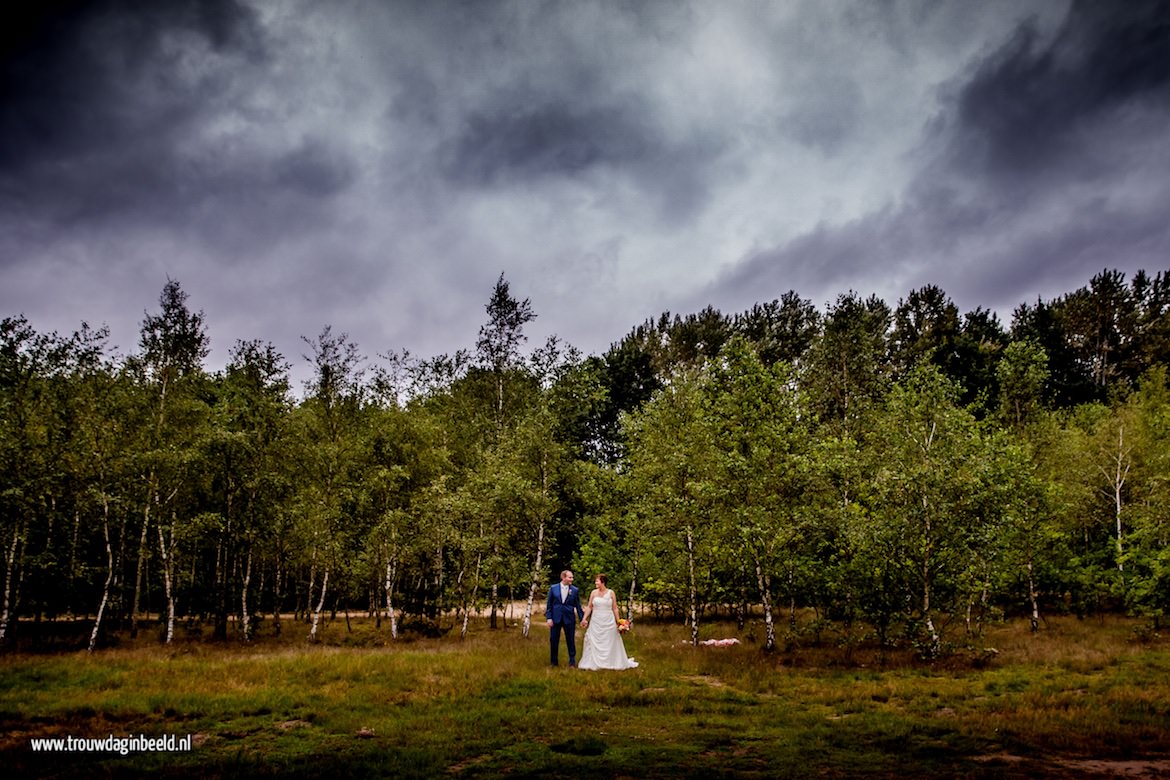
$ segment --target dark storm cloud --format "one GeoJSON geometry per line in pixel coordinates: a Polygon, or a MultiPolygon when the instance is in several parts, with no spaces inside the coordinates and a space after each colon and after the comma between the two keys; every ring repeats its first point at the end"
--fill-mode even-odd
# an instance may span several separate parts
{"type": "Polygon", "coordinates": [[[588,105],[566,100],[541,106],[525,107],[488,114],[473,114],[467,118],[464,131],[440,151],[440,165],[445,177],[457,187],[488,188],[529,187],[557,179],[583,180],[598,177],[631,181],[654,207],[655,219],[670,224],[694,215],[709,199],[709,167],[721,151],[719,138],[711,137],[674,141],[662,128],[654,126],[655,117],[632,105],[588,105]]]}
{"type": "Polygon", "coordinates": [[[578,175],[596,166],[616,166],[637,164],[657,149],[653,135],[630,111],[617,107],[575,107],[571,104],[559,103],[490,115],[474,115],[468,118],[466,131],[453,141],[444,166],[447,176],[461,184],[490,186],[535,178],[578,175]]]}
{"type": "Polygon", "coordinates": [[[65,330],[81,319],[112,324],[118,343],[129,344],[168,276],[178,280],[210,322],[214,363],[237,338],[269,338],[297,365],[307,336],[327,325],[350,333],[367,354],[404,347],[425,355],[471,345],[500,272],[541,314],[529,335],[534,344],[552,332],[588,351],[602,349],[647,316],[714,305],[735,312],[793,289],[821,304],[850,288],[894,299],[920,284],[939,283],[963,306],[1008,304],[1080,285],[1101,267],[1166,256],[1170,173],[1165,152],[1165,28],[1160,4],[1103,3],[1068,6],[1064,0],[859,0],[759,3],[496,0],[298,0],[58,2],[19,29],[0,29],[0,312],[26,311],[36,325],[65,330]]]}
{"type": "Polygon", "coordinates": [[[956,233],[994,245],[1001,229],[1015,238],[996,252],[981,252],[988,267],[979,272],[964,268],[958,279],[1003,301],[1012,288],[1031,290],[1060,267],[1081,286],[1100,268],[1163,270],[1170,245],[1170,150],[1164,130],[1170,120],[1170,5],[1161,1],[1116,3],[1084,0],[1074,3],[1063,25],[1046,45],[1031,24],[1024,27],[984,63],[957,93],[950,130],[938,163],[926,169],[917,186],[917,206],[935,210],[934,235],[956,233]],[[996,292],[994,279],[999,274],[1016,282],[996,292]],[[937,197],[948,188],[954,200],[937,197]]]}
{"type": "Polygon", "coordinates": [[[308,139],[299,147],[273,161],[273,183],[283,188],[288,188],[309,196],[325,197],[337,194],[346,188],[355,178],[354,166],[346,156],[319,139],[308,139]]]}
{"type": "Polygon", "coordinates": [[[943,113],[923,128],[924,144],[914,153],[919,170],[898,199],[866,215],[840,224],[825,223],[774,248],[755,253],[714,285],[711,294],[733,297],[751,289],[826,290],[825,298],[849,288],[882,294],[892,303],[915,287],[938,283],[966,307],[987,306],[1007,312],[1022,301],[1072,291],[1102,268],[1164,270],[1170,251],[1170,150],[1165,132],[1170,116],[1170,3],[1077,2],[1057,31],[1046,39],[1030,21],[943,89],[943,113]]]}
{"type": "Polygon", "coordinates": [[[1170,91],[1170,5],[1162,0],[1137,0],[1119,3],[1097,0],[1081,0],[1074,5],[1055,42],[1041,43],[1037,29],[1031,23],[1020,28],[1012,40],[980,67],[974,78],[961,87],[955,109],[954,158],[971,170],[1018,176],[1046,167],[1069,165],[1071,155],[1084,155],[1091,160],[1101,123],[1125,123],[1129,114],[1148,111],[1165,112],[1170,91]]]}
{"type": "Polygon", "coordinates": [[[501,190],[530,188],[560,181],[577,181],[598,190],[631,184],[652,207],[654,219],[670,224],[692,216],[708,201],[712,166],[725,150],[725,130],[678,123],[665,116],[652,84],[639,71],[679,40],[678,23],[691,18],[688,4],[644,3],[519,3],[477,4],[471,13],[453,3],[418,20],[416,32],[434,38],[434,49],[451,52],[421,67],[410,58],[392,59],[387,68],[395,96],[390,115],[430,131],[438,138],[434,148],[423,149],[431,171],[456,190],[501,190]]]}
{"type": "Polygon", "coordinates": [[[230,0],[134,3],[109,1],[56,7],[8,35],[0,85],[0,208],[14,229],[96,229],[137,224],[185,230],[206,220],[217,227],[200,234],[212,243],[233,237],[250,245],[309,221],[318,209],[304,204],[342,191],[355,176],[355,166],[345,153],[318,136],[258,143],[232,126],[271,122],[269,117],[249,116],[237,93],[241,83],[263,76],[268,43],[252,10],[230,0]]]}
{"type": "Polygon", "coordinates": [[[262,56],[261,37],[250,11],[231,0],[163,0],[147,3],[82,1],[74,3],[29,4],[38,10],[8,26],[0,70],[0,131],[6,141],[0,149],[0,168],[4,173],[82,158],[117,145],[138,142],[153,133],[165,136],[197,112],[202,101],[212,98],[222,85],[212,80],[180,84],[182,48],[174,38],[186,34],[199,38],[214,52],[247,60],[262,56]]]}
{"type": "Polygon", "coordinates": [[[743,300],[752,295],[758,300],[771,300],[790,289],[804,296],[819,296],[818,305],[830,301],[839,293],[854,290],[864,295],[885,292],[870,286],[883,276],[883,269],[897,267],[916,251],[923,227],[913,214],[886,209],[843,224],[822,224],[780,247],[756,253],[690,301],[692,308],[710,296],[723,305],[724,300],[743,300]]]}

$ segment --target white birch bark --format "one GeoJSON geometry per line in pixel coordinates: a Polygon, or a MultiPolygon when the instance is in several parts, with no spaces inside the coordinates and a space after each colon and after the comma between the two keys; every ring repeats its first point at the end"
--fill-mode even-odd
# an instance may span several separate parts
{"type": "Polygon", "coordinates": [[[922,579],[923,583],[922,604],[922,613],[925,627],[930,639],[930,657],[936,657],[941,651],[941,639],[932,617],[931,608],[932,586],[930,569],[932,564],[933,542],[933,524],[931,520],[930,507],[927,501],[924,497],[922,501],[925,520],[924,532],[925,544],[922,563],[922,579]]]}
{"type": "Polygon", "coordinates": [[[638,556],[637,547],[635,549],[632,562],[631,577],[627,602],[627,616],[632,620],[635,612],[636,596],[636,590],[638,583],[639,570],[638,567],[638,556]]]}
{"type": "Polygon", "coordinates": [[[695,571],[694,536],[692,527],[688,525],[685,532],[686,545],[688,562],[688,581],[692,646],[698,647],[699,642],[698,613],[698,598],[695,571]]]}
{"type": "Polygon", "coordinates": [[[1029,560],[1027,564],[1028,578],[1028,586],[1031,610],[1031,615],[1030,619],[1031,625],[1031,631],[1034,633],[1038,631],[1039,623],[1038,595],[1035,582],[1033,561],[1029,560]]]}
{"type": "Polygon", "coordinates": [[[393,594],[397,571],[397,562],[395,556],[390,556],[387,561],[385,577],[385,592],[387,616],[390,623],[391,636],[394,640],[398,639],[398,624],[395,607],[393,601],[393,594]]]}
{"type": "Polygon", "coordinates": [[[244,639],[251,640],[251,620],[249,611],[248,598],[252,569],[252,551],[249,549],[243,580],[243,584],[241,592],[241,628],[244,639]]]}
{"type": "Polygon", "coordinates": [[[110,538],[109,525],[109,499],[103,492],[103,527],[107,558],[107,575],[104,585],[101,600],[96,615],[87,651],[92,654],[95,650],[105,611],[109,601],[109,597],[115,574],[114,553],[110,538]]]}
{"type": "Polygon", "coordinates": [[[4,641],[8,635],[8,630],[14,605],[13,586],[13,579],[16,562],[16,556],[19,548],[20,530],[17,526],[13,531],[13,537],[6,558],[6,570],[2,609],[0,609],[0,641],[4,641]]]}
{"type": "Polygon", "coordinates": [[[316,642],[318,638],[318,631],[320,618],[325,602],[330,571],[327,567],[324,572],[321,588],[320,598],[316,607],[313,611],[311,621],[311,627],[309,635],[310,642],[316,642]]]}
{"type": "MultiPolygon", "coordinates": [[[[165,635],[165,643],[170,645],[174,635],[175,609],[174,590],[174,569],[173,550],[168,550],[161,522],[157,527],[164,582],[164,589],[167,608],[165,635]]],[[[173,541],[174,531],[172,527],[171,533],[173,541]]]]}
{"type": "Polygon", "coordinates": [[[140,606],[146,554],[149,537],[148,533],[150,522],[152,501],[157,501],[155,492],[152,488],[143,510],[143,519],[138,554],[134,592],[131,609],[131,638],[136,638],[138,631],[138,621],[140,606]]]}
{"type": "Polygon", "coordinates": [[[770,590],[770,578],[764,571],[759,555],[753,555],[757,582],[761,596],[761,605],[764,614],[765,628],[765,642],[764,649],[769,652],[776,648],[775,629],[772,611],[772,604],[770,590]]]}
{"type": "Polygon", "coordinates": [[[283,595],[282,590],[282,566],[279,559],[276,564],[274,573],[273,610],[273,626],[275,634],[279,636],[282,630],[281,617],[281,608],[283,595]]]}
{"type": "Polygon", "coordinates": [[[1123,489],[1128,477],[1131,465],[1129,459],[1130,450],[1125,447],[1124,436],[1124,426],[1120,426],[1118,433],[1118,444],[1115,456],[1111,458],[1110,470],[1098,467],[1111,487],[1110,496],[1114,505],[1116,541],[1117,565],[1119,571],[1125,571],[1122,558],[1124,550],[1123,543],[1123,489]]]}
{"type": "Polygon", "coordinates": [[[533,615],[535,594],[538,587],[543,560],[543,548],[546,524],[542,518],[538,526],[536,552],[522,625],[522,635],[527,638],[530,632],[532,613],[533,615]]]}
{"type": "Polygon", "coordinates": [[[474,579],[474,585],[471,591],[471,595],[470,599],[464,599],[464,604],[463,617],[460,635],[461,639],[465,639],[468,632],[470,611],[471,605],[479,588],[482,558],[482,554],[477,554],[477,558],[474,579]]]}

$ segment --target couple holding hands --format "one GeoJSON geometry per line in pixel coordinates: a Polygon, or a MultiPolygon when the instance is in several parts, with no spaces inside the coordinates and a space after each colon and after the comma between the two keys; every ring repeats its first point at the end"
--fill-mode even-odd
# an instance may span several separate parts
{"type": "Polygon", "coordinates": [[[605,669],[622,670],[637,667],[637,663],[627,656],[619,631],[619,615],[615,594],[606,587],[606,575],[600,574],[595,577],[595,590],[590,594],[586,608],[582,608],[578,589],[573,584],[574,575],[570,570],[562,571],[560,582],[550,586],[545,613],[550,633],[550,659],[552,666],[557,666],[560,635],[563,630],[569,655],[569,666],[588,670],[605,669]],[[586,631],[580,664],[576,664],[576,649],[575,632],[578,617],[586,631]]]}

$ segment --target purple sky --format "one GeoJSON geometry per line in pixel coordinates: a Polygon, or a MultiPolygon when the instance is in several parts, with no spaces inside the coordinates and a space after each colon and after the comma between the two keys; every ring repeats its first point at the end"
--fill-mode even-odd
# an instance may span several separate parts
{"type": "Polygon", "coordinates": [[[120,352],[135,351],[140,323],[170,276],[206,314],[216,369],[237,339],[269,340],[301,371],[303,342],[327,325],[350,336],[367,355],[405,348],[424,356],[473,346],[493,284],[501,272],[539,316],[528,328],[531,345],[553,333],[587,353],[600,353],[647,317],[714,305],[730,315],[793,290],[822,309],[844,291],[881,295],[892,307],[912,289],[937,283],[964,309],[992,308],[1008,323],[1016,304],[1071,292],[1103,269],[1170,271],[1170,2],[971,0],[718,0],[622,2],[275,0],[64,1],[4,29],[0,71],[0,316],[23,314],[40,330],[70,332],[82,322],[109,325],[120,352]]]}

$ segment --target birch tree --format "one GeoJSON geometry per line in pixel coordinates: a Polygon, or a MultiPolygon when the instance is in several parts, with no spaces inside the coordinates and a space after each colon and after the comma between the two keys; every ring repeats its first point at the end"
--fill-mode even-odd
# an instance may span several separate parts
{"type": "Polygon", "coordinates": [[[309,580],[307,588],[310,617],[309,641],[318,642],[321,615],[329,592],[330,579],[337,570],[348,545],[347,532],[352,530],[347,515],[359,486],[356,464],[362,459],[360,441],[364,407],[364,359],[347,334],[334,335],[327,325],[315,340],[304,339],[311,352],[303,357],[313,365],[314,375],[306,384],[307,397],[298,411],[299,429],[303,448],[299,458],[304,471],[298,498],[298,505],[308,546],[309,580]]]}
{"type": "Polygon", "coordinates": [[[290,409],[288,374],[289,364],[272,345],[254,341],[239,341],[231,351],[215,409],[217,485],[216,497],[226,530],[215,539],[216,637],[225,638],[228,611],[237,611],[241,637],[249,640],[253,634],[252,578],[264,557],[264,544],[271,540],[279,505],[289,493],[282,453],[283,422],[290,409]],[[238,572],[239,582],[231,582],[232,572],[238,572]]]}
{"type": "Polygon", "coordinates": [[[175,572],[178,543],[184,533],[177,525],[183,521],[175,501],[188,486],[184,484],[189,477],[190,450],[202,410],[193,385],[203,378],[202,363],[210,350],[202,312],[192,312],[187,305],[187,296],[177,281],[168,279],[159,298],[159,314],[147,314],[140,327],[140,363],[143,381],[150,392],[150,414],[142,476],[144,491],[142,503],[142,521],[133,605],[131,611],[132,637],[136,632],[148,545],[152,523],[157,534],[167,613],[163,635],[168,644],[174,637],[176,583],[175,572]]]}
{"type": "Polygon", "coordinates": [[[78,346],[70,371],[71,402],[75,411],[73,423],[74,476],[83,487],[77,510],[101,528],[101,547],[104,551],[104,575],[87,648],[90,653],[94,652],[102,636],[107,615],[120,587],[121,567],[117,551],[125,548],[128,514],[131,503],[126,500],[133,484],[132,457],[133,437],[127,412],[132,392],[125,375],[105,355],[106,329],[91,331],[84,327],[73,339],[78,346]]]}
{"type": "Polygon", "coordinates": [[[523,331],[525,325],[536,318],[528,299],[518,300],[511,295],[509,285],[501,272],[486,308],[489,320],[480,329],[476,347],[476,355],[481,366],[491,374],[495,388],[494,411],[494,420],[498,433],[502,433],[505,415],[505,392],[507,373],[521,366],[520,349],[527,339],[523,331]]]}
{"type": "Polygon", "coordinates": [[[906,594],[923,635],[922,653],[935,658],[943,651],[943,635],[938,616],[955,608],[960,580],[972,565],[976,539],[980,538],[986,518],[977,510],[984,454],[976,424],[970,414],[956,405],[960,389],[933,367],[922,363],[890,395],[874,445],[879,448],[883,467],[878,473],[872,510],[887,554],[901,569],[905,582],[914,589],[906,594]]]}
{"type": "Polygon", "coordinates": [[[706,489],[715,516],[721,517],[724,534],[746,555],[754,575],[765,626],[765,651],[776,649],[773,601],[774,577],[783,569],[793,573],[808,517],[806,500],[810,486],[808,455],[811,439],[803,424],[792,378],[787,365],[779,362],[768,369],[746,343],[737,339],[730,343],[705,382],[707,411],[705,417],[715,451],[706,489]]]}
{"type": "Polygon", "coordinates": [[[699,577],[706,553],[710,524],[704,509],[703,484],[708,478],[712,449],[707,431],[702,424],[700,379],[694,371],[675,374],[667,386],[638,412],[627,419],[626,424],[630,439],[628,460],[629,478],[644,514],[653,519],[643,530],[663,557],[675,552],[681,555],[683,577],[686,589],[686,611],[693,645],[698,646],[701,596],[699,577]]]}
{"type": "Polygon", "coordinates": [[[1165,366],[1146,372],[1128,405],[1131,409],[1133,440],[1138,456],[1133,473],[1133,483],[1136,489],[1131,512],[1129,543],[1124,559],[1128,565],[1126,596],[1127,606],[1139,614],[1150,616],[1157,630],[1170,609],[1170,452],[1165,445],[1170,439],[1170,387],[1165,366]]]}
{"type": "MultiPolygon", "coordinates": [[[[494,389],[492,415],[495,430],[491,441],[485,442],[485,447],[499,446],[505,436],[505,428],[518,410],[506,409],[506,388],[517,385],[511,380],[526,372],[519,351],[528,338],[524,333],[524,326],[536,318],[528,299],[519,300],[511,295],[509,285],[501,272],[486,307],[488,321],[480,329],[476,345],[477,362],[490,378],[494,389]]],[[[499,588],[505,554],[503,534],[493,530],[489,535],[489,549],[487,553],[488,573],[491,582],[490,623],[492,628],[497,628],[497,611],[500,604],[499,588]]],[[[500,528],[503,518],[496,518],[493,527],[500,528]]]]}
{"type": "Polygon", "coordinates": [[[50,473],[52,469],[49,447],[55,415],[49,385],[49,376],[58,370],[64,352],[57,336],[37,333],[22,316],[0,321],[0,418],[5,422],[0,428],[0,549],[3,555],[3,591],[0,606],[0,642],[9,639],[18,610],[25,555],[30,530],[48,523],[46,499],[52,492],[50,473]]]}

